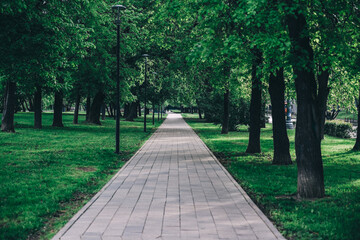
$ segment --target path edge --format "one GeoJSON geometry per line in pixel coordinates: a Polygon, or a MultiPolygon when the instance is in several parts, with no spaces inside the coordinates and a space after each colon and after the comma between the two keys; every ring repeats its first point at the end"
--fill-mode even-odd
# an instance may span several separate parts
{"type": "Polygon", "coordinates": [[[259,208],[252,200],[240,185],[228,171],[220,162],[217,158],[205,143],[189,124],[186,121],[183,117],[182,114],[180,114],[184,121],[190,128],[195,134],[197,138],[198,138],[215,161],[222,169],[226,174],[228,177],[239,190],[249,204],[272,232],[277,238],[278,239],[283,240],[287,240],[286,239],[268,218],[259,208]]]}
{"type": "Polygon", "coordinates": [[[96,193],[76,214],[61,228],[51,240],[60,240],[61,238],[72,226],[83,214],[98,198],[108,187],[118,176],[127,166],[144,147],[149,140],[155,136],[155,134],[158,130],[164,123],[166,121],[167,117],[166,117],[160,126],[151,135],[142,145],[135,153],[118,171],[101,189],[101,190],[96,193]]]}

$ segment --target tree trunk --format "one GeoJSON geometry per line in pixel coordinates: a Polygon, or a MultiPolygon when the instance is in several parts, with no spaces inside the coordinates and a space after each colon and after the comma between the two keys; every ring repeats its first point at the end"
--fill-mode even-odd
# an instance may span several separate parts
{"type": "Polygon", "coordinates": [[[29,106],[29,110],[28,108],[29,112],[30,112],[34,111],[34,107],[33,100],[32,101],[31,97],[28,98],[29,106]]]}
{"type": "Polygon", "coordinates": [[[224,104],[223,121],[221,134],[228,134],[229,128],[229,98],[230,92],[228,87],[227,87],[224,94],[224,104]]]}
{"type": "Polygon", "coordinates": [[[98,92],[97,92],[93,100],[90,108],[88,122],[94,124],[101,125],[100,118],[101,107],[105,98],[104,92],[100,91],[98,92]]]}
{"type": "Polygon", "coordinates": [[[160,119],[160,106],[158,104],[158,123],[160,119]]]}
{"type": "Polygon", "coordinates": [[[298,169],[298,183],[297,185],[298,197],[305,198],[317,198],[324,197],[324,185],[323,166],[321,152],[321,142],[319,109],[317,103],[317,88],[315,78],[313,60],[313,51],[310,45],[310,41],[305,16],[299,12],[295,12],[294,14],[286,16],[286,23],[288,27],[291,43],[291,47],[293,58],[293,70],[296,77],[295,82],[297,97],[297,118],[295,142],[296,158],[298,169]]]}
{"type": "Polygon", "coordinates": [[[141,116],[141,105],[139,100],[137,101],[138,111],[138,116],[142,117],[141,116]]]}
{"type": "Polygon", "coordinates": [[[109,105],[111,116],[111,117],[115,117],[115,113],[114,110],[112,106],[114,105],[110,102],[109,105]]]}
{"type": "Polygon", "coordinates": [[[318,100],[320,123],[320,131],[321,139],[324,139],[324,131],[325,119],[325,115],[327,108],[327,101],[330,90],[328,86],[329,75],[329,71],[327,70],[322,70],[321,74],[318,77],[319,87],[317,100],[318,100]]]}
{"type": "Polygon", "coordinates": [[[37,129],[41,129],[42,127],[42,91],[41,86],[37,85],[36,88],[36,90],[34,98],[34,128],[37,129]]]}
{"type": "MultiPolygon", "coordinates": [[[[55,127],[64,127],[63,123],[62,122],[63,101],[63,90],[61,89],[57,90],[59,91],[55,91],[55,95],[54,108],[53,122],[52,126],[55,127]]],[[[59,83],[62,83],[62,81],[59,81],[59,83]]]]}
{"type": "Polygon", "coordinates": [[[106,105],[105,104],[106,111],[109,117],[112,117],[111,110],[108,109],[110,108],[106,105]]]}
{"type": "Polygon", "coordinates": [[[103,92],[101,91],[99,91],[95,96],[91,105],[89,113],[89,117],[88,122],[91,123],[99,125],[101,125],[100,118],[101,107],[105,98],[105,96],[103,92]]]}
{"type": "Polygon", "coordinates": [[[81,98],[80,94],[80,90],[78,89],[76,98],[75,107],[74,113],[73,124],[78,124],[79,109],[80,105],[81,98]]]}
{"type": "Polygon", "coordinates": [[[153,111],[152,116],[152,125],[156,124],[155,123],[155,106],[153,102],[152,105],[152,113],[153,111]]]}
{"type": "Polygon", "coordinates": [[[130,104],[128,103],[126,103],[124,109],[124,117],[127,118],[128,118],[130,111],[130,104]]]}
{"type": "Polygon", "coordinates": [[[138,103],[136,102],[132,102],[130,105],[126,119],[126,121],[134,121],[134,118],[138,117],[136,116],[137,114],[137,109],[138,103]]]}
{"type": "Polygon", "coordinates": [[[252,65],[252,87],[250,107],[250,121],[249,142],[247,148],[246,153],[261,153],[260,138],[260,131],[261,105],[262,101],[261,92],[262,91],[260,78],[257,74],[257,68],[261,65],[262,61],[262,53],[256,48],[252,50],[252,52],[254,57],[252,65]]]}
{"type": "Polygon", "coordinates": [[[8,80],[6,84],[5,94],[4,103],[4,108],[2,117],[1,130],[1,131],[6,132],[15,132],[14,125],[14,114],[16,98],[15,93],[16,87],[16,83],[12,82],[13,81],[8,80]]]}
{"type": "Polygon", "coordinates": [[[91,100],[90,93],[87,97],[86,104],[86,121],[89,121],[89,118],[91,106],[91,100]]]}
{"type": "Polygon", "coordinates": [[[24,102],[25,101],[21,101],[21,105],[24,113],[25,111],[26,113],[26,108],[24,102]]]}
{"type": "Polygon", "coordinates": [[[358,114],[357,131],[357,136],[355,144],[353,148],[354,151],[360,151],[360,127],[359,129],[360,121],[360,80],[359,82],[359,100],[357,106],[358,114]]]}
{"type": "Polygon", "coordinates": [[[161,121],[163,118],[162,113],[163,115],[163,109],[161,105],[161,121]]]}
{"type": "Polygon", "coordinates": [[[276,76],[272,73],[270,74],[269,83],[269,92],[271,100],[272,109],[273,129],[273,138],[274,152],[272,164],[279,165],[287,165],[292,164],[292,162],[289,150],[289,141],[286,128],[285,113],[285,103],[284,105],[285,97],[285,85],[283,71],[285,70],[282,68],[276,71],[276,76]]]}
{"type": "Polygon", "coordinates": [[[102,118],[100,119],[105,120],[106,111],[104,102],[101,107],[102,118]]]}

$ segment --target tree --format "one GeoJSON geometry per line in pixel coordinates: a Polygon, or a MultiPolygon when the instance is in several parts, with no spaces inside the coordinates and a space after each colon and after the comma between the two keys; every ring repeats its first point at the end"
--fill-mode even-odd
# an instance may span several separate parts
{"type": "Polygon", "coordinates": [[[292,64],[295,77],[295,81],[297,97],[297,103],[298,109],[296,130],[295,145],[298,169],[298,196],[304,198],[315,198],[324,197],[325,192],[324,187],[323,164],[322,165],[321,146],[320,121],[319,108],[317,104],[317,87],[315,78],[314,67],[313,50],[311,47],[307,23],[303,12],[307,12],[299,6],[289,1],[289,7],[293,13],[286,15],[286,24],[288,26],[292,49],[292,64]]]}

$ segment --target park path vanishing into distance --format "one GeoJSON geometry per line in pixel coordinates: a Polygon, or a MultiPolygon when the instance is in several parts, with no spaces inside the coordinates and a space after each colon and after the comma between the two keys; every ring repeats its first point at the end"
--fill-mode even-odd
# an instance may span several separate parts
{"type": "Polygon", "coordinates": [[[53,239],[72,240],[80,239],[84,240],[157,239],[167,239],[171,240],[182,239],[242,239],[246,240],[257,239],[284,239],[278,231],[219,162],[203,142],[187,124],[180,115],[170,113],[165,121],[136,154],[120,170],[57,234],[53,239]]]}

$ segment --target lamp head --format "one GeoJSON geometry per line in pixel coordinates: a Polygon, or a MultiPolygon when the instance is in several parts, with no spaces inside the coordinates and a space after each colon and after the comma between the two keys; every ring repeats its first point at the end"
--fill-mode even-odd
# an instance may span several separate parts
{"type": "Polygon", "coordinates": [[[141,56],[146,58],[150,56],[147,54],[144,54],[141,56]]]}
{"type": "Polygon", "coordinates": [[[116,25],[120,25],[120,13],[121,11],[126,9],[126,7],[122,5],[113,5],[112,8],[115,18],[115,23],[116,25]]]}

